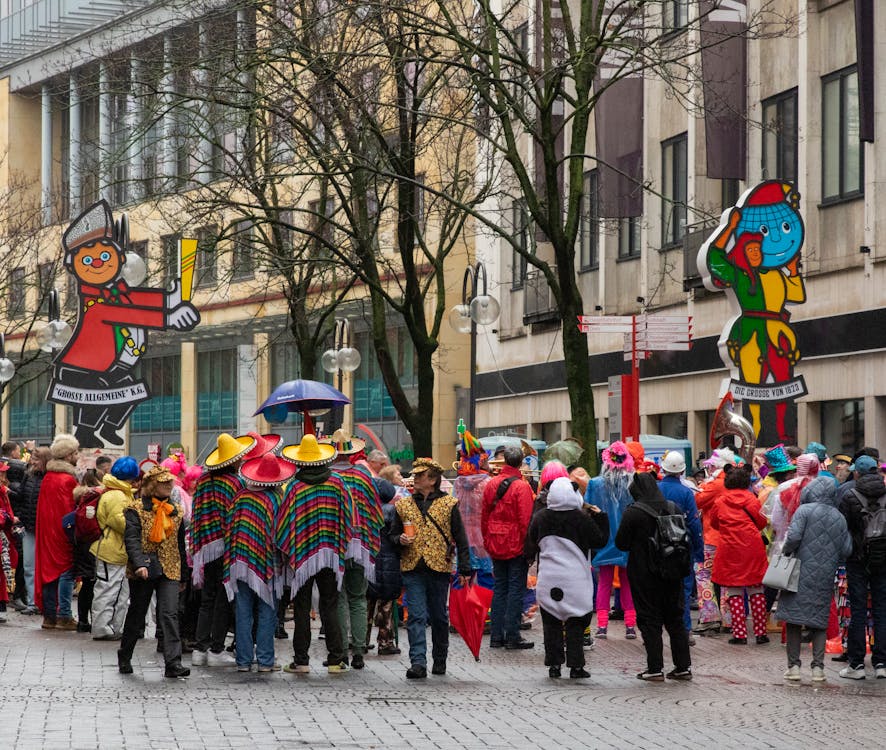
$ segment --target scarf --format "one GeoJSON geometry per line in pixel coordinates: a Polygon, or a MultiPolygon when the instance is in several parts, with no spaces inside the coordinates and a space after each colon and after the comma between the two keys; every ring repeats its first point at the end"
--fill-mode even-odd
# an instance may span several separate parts
{"type": "Polygon", "coordinates": [[[347,543],[351,535],[346,511],[350,502],[347,489],[339,476],[332,474],[326,481],[318,484],[310,484],[297,480],[290,485],[285,498],[278,526],[277,545],[282,553],[284,561],[284,585],[290,585],[294,593],[312,577],[325,568],[330,568],[335,571],[339,587],[342,580],[347,543]]]}
{"type": "Polygon", "coordinates": [[[250,588],[267,604],[274,606],[279,592],[275,590],[277,514],[282,495],[280,488],[255,488],[249,487],[240,491],[234,499],[225,547],[223,580],[229,599],[233,600],[239,581],[243,581],[250,588]]]}
{"type": "Polygon", "coordinates": [[[173,527],[173,523],[169,517],[172,513],[174,509],[173,505],[165,499],[152,498],[154,518],[153,524],[148,537],[151,542],[160,543],[166,540],[173,527]]]}
{"type": "Polygon", "coordinates": [[[220,471],[204,473],[197,482],[193,496],[191,535],[191,550],[193,561],[193,582],[198,589],[203,585],[203,566],[222,557],[225,549],[225,536],[230,510],[235,496],[244,487],[235,472],[228,467],[220,471]]]}
{"type": "Polygon", "coordinates": [[[370,471],[361,465],[356,465],[336,472],[342,479],[351,497],[351,530],[346,557],[363,566],[368,580],[375,582],[375,560],[380,547],[380,531],[384,521],[378,493],[370,471]]]}

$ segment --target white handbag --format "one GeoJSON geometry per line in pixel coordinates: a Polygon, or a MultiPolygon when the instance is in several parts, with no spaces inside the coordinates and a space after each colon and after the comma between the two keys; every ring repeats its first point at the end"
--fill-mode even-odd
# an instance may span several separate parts
{"type": "Polygon", "coordinates": [[[791,592],[797,592],[799,583],[800,567],[800,559],[775,553],[771,557],[768,568],[763,578],[762,584],[768,587],[791,592]]]}

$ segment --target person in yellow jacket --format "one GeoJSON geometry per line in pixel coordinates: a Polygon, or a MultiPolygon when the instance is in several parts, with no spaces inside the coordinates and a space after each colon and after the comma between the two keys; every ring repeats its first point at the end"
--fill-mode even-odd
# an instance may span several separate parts
{"type": "Polygon", "coordinates": [[[122,636],[124,622],[128,607],[129,589],[126,573],[127,555],[124,543],[125,520],[124,509],[134,501],[134,493],[141,481],[141,473],[137,462],[131,456],[122,456],[114,462],[110,471],[102,477],[103,492],[97,505],[97,520],[103,534],[89,549],[96,558],[96,578],[91,612],[93,640],[119,640],[122,636]]]}
{"type": "Polygon", "coordinates": [[[408,604],[409,616],[407,622],[410,664],[406,674],[408,679],[422,679],[427,677],[427,654],[426,625],[430,622],[432,639],[433,675],[445,675],[448,652],[449,621],[446,607],[453,564],[453,551],[457,552],[457,565],[460,585],[466,585],[472,573],[467,535],[456,498],[440,490],[444,468],[431,458],[415,458],[412,469],[414,489],[412,496],[397,500],[396,513],[390,532],[390,539],[401,552],[401,567],[408,604]]]}

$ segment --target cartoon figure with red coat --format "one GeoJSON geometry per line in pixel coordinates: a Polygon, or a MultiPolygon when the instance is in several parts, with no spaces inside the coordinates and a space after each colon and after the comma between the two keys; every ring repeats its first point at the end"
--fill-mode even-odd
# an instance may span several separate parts
{"type": "Polygon", "coordinates": [[[698,257],[699,271],[708,290],[728,290],[741,312],[727,322],[719,341],[722,357],[727,366],[737,368],[739,377],[731,382],[730,389],[735,397],[749,401],[748,411],[758,439],[764,426],[761,417],[761,402],[774,402],[775,435],[764,443],[793,442],[793,435],[786,422],[788,403],[807,392],[802,376],[794,377],[794,367],[801,358],[787,305],[805,302],[805,289],[799,270],[800,251],[804,241],[804,226],[799,210],[800,197],[792,185],[778,180],[769,180],[749,189],[734,207],[723,213],[722,223],[701,247],[698,257]]]}
{"type": "Polygon", "coordinates": [[[138,403],[151,398],[146,385],[135,376],[134,368],[145,351],[148,329],[188,331],[200,321],[199,311],[188,301],[183,301],[178,281],[171,291],[154,288],[130,288],[121,276],[126,261],[127,227],[125,216],[115,227],[110,207],[106,201],[99,201],[77,216],[63,236],[66,269],[78,280],[79,311],[77,324],[69,342],[56,358],[54,374],[47,397],[49,401],[74,406],[75,436],[83,447],[119,446],[125,442],[118,433],[138,403]]]}

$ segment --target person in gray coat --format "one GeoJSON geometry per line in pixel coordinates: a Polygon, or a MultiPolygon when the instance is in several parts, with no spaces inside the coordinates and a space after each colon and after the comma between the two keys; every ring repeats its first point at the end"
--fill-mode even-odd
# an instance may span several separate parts
{"type": "Polygon", "coordinates": [[[819,683],[825,680],[824,665],[827,626],[834,593],[833,583],[836,569],[846,560],[852,549],[852,542],[845,519],[838,509],[837,491],[832,479],[820,476],[808,484],[801,493],[800,504],[789,526],[782,550],[783,554],[796,556],[801,566],[797,593],[782,591],[779,596],[776,619],[786,622],[788,670],[784,674],[785,680],[800,681],[800,658],[801,632],[804,626],[811,632],[813,649],[812,680],[819,683]]]}

